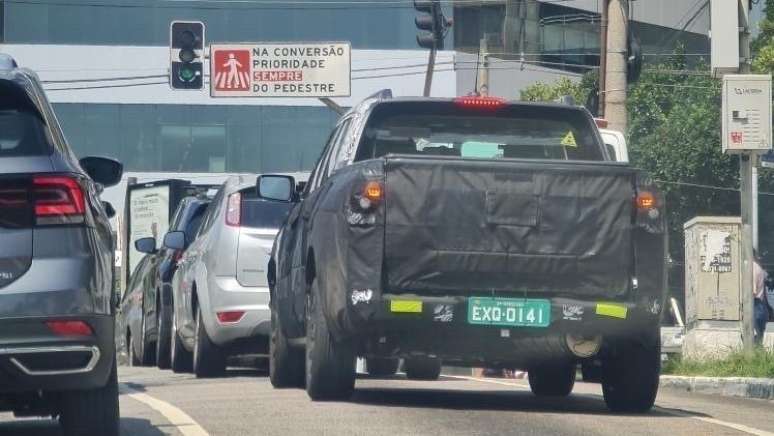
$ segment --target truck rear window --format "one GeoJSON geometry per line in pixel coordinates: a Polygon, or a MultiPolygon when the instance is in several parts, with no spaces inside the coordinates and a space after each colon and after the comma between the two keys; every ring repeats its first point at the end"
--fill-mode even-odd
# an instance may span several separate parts
{"type": "Polygon", "coordinates": [[[393,102],[377,106],[370,116],[356,156],[356,161],[379,157],[389,154],[409,154],[455,156],[466,158],[507,158],[604,161],[604,154],[594,130],[593,122],[587,114],[575,108],[551,107],[523,105],[508,105],[497,110],[462,108],[451,102],[393,102]]]}

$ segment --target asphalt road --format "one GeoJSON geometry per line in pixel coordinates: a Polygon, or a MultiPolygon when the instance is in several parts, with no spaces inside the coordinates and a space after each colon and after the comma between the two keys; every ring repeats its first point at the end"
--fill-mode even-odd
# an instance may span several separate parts
{"type": "MultiPolygon", "coordinates": [[[[321,434],[344,435],[487,435],[491,434],[554,435],[703,435],[714,434],[774,436],[774,402],[713,397],[663,390],[659,394],[656,409],[647,415],[614,415],[605,410],[599,385],[578,383],[571,397],[560,399],[538,399],[530,393],[526,381],[495,379],[477,380],[447,377],[435,382],[408,381],[399,376],[381,380],[359,378],[355,395],[349,402],[312,403],[301,389],[273,390],[265,373],[247,370],[231,370],[226,378],[203,380],[149,368],[123,368],[119,371],[122,390],[121,402],[123,435],[136,436],[181,435],[298,435],[321,434]]],[[[56,423],[50,420],[15,420],[9,414],[0,414],[0,434],[19,436],[61,436],[56,423]]]]}

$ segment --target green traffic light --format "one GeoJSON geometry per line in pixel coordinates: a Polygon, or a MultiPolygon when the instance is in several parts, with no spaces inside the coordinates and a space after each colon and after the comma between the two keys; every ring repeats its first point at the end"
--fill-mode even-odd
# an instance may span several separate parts
{"type": "Polygon", "coordinates": [[[181,80],[185,82],[190,82],[194,80],[196,76],[196,74],[194,70],[190,68],[185,67],[181,67],[178,75],[181,80]]]}

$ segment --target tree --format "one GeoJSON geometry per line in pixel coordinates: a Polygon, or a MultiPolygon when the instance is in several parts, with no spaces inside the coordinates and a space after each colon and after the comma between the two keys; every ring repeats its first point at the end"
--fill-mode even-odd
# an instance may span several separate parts
{"type": "Polygon", "coordinates": [[[753,63],[753,71],[760,73],[770,73],[774,72],[774,0],[766,0],[764,8],[764,16],[759,23],[759,33],[752,43],[752,51],[754,56],[753,63]]]}

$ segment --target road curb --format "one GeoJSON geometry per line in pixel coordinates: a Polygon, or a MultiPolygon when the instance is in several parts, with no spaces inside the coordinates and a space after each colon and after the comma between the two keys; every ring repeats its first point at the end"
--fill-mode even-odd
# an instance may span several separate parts
{"type": "Polygon", "coordinates": [[[774,400],[774,379],[762,378],[750,378],[736,377],[730,378],[671,376],[662,375],[660,379],[660,387],[674,389],[703,394],[760,399],[774,400]]]}

